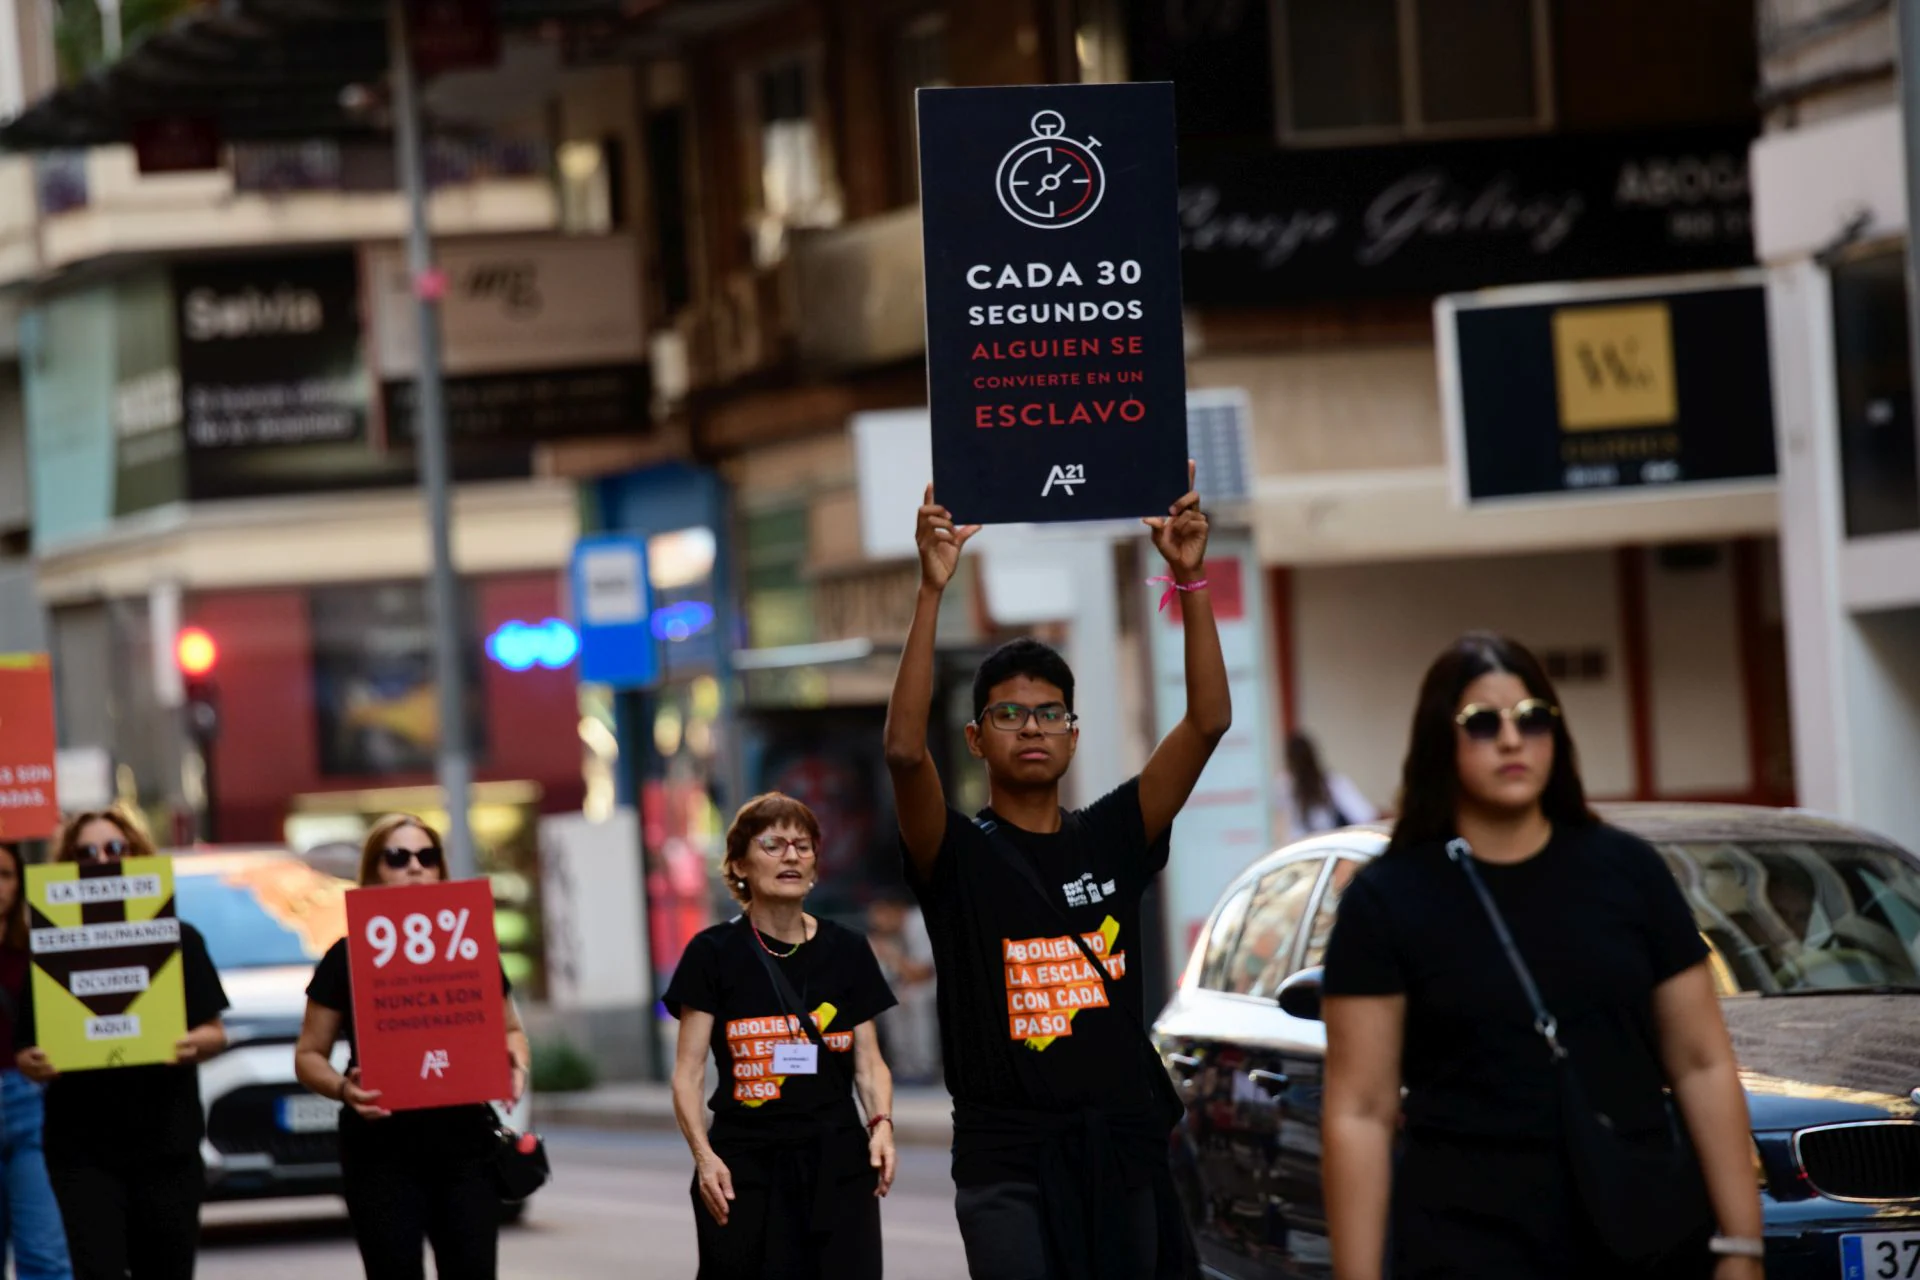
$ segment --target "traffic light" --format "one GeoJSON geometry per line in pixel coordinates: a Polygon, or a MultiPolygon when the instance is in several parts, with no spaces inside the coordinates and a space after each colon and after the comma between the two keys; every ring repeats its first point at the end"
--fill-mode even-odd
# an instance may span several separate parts
{"type": "Polygon", "coordinates": [[[184,679],[185,700],[184,709],[188,731],[198,743],[209,743],[217,736],[219,725],[218,699],[212,676],[218,661],[218,648],[210,634],[200,627],[187,627],[178,634],[175,644],[175,659],[184,679]]]}

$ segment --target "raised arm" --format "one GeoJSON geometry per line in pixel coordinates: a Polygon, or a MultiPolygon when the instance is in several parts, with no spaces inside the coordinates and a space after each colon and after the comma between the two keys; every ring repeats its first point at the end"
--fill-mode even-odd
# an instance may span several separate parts
{"type": "MultiPolygon", "coordinates": [[[[1183,624],[1186,713],[1156,748],[1141,774],[1139,792],[1147,838],[1153,841],[1166,832],[1193,789],[1213,752],[1231,725],[1231,696],[1211,599],[1204,585],[1208,522],[1199,505],[1199,494],[1191,489],[1164,516],[1145,519],[1181,600],[1183,624]]],[[[1194,480],[1194,463],[1189,462],[1189,484],[1194,480]]]]}
{"type": "Polygon", "coordinates": [[[939,606],[964,546],[979,529],[977,525],[956,527],[949,511],[934,502],[932,485],[928,485],[917,515],[916,540],[922,572],[914,614],[890,698],[884,736],[884,751],[895,792],[899,829],[915,870],[923,881],[930,879],[946,826],[946,802],[942,782],[926,746],[934,679],[935,646],[939,606]]]}

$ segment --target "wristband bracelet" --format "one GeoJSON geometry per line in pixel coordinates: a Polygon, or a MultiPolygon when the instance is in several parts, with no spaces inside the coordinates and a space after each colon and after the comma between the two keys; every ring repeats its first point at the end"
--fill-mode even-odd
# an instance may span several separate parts
{"type": "Polygon", "coordinates": [[[1715,1235],[1709,1240],[1708,1249],[1710,1254],[1723,1257],[1743,1257],[1763,1260],[1765,1254],[1764,1240],[1756,1237],[1738,1237],[1715,1235]]]}
{"type": "Polygon", "coordinates": [[[1204,590],[1210,585],[1204,576],[1190,583],[1178,583],[1170,574],[1147,579],[1148,584],[1159,583],[1168,584],[1159,602],[1158,609],[1162,612],[1174,598],[1175,592],[1188,593],[1204,590]]]}
{"type": "Polygon", "coordinates": [[[870,1135],[875,1131],[880,1123],[885,1122],[892,1125],[892,1117],[888,1114],[883,1113],[870,1118],[867,1123],[867,1127],[870,1135]]]}

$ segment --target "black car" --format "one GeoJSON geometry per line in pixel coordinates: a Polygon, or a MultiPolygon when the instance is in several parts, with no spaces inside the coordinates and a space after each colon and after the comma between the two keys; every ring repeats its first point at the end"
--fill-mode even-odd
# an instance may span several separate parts
{"type": "MultiPolygon", "coordinates": [[[[1694,909],[1741,1065],[1753,1124],[1755,1175],[1762,1189],[1769,1280],[1892,1280],[1920,1273],[1920,858],[1870,833],[1811,814],[1731,806],[1627,805],[1604,808],[1606,820],[1651,842],[1662,853],[1694,909]]],[[[1328,1276],[1331,1270],[1320,1175],[1324,1029],[1318,1018],[1320,965],[1342,890],[1359,868],[1385,848],[1386,832],[1375,826],[1314,837],[1261,858],[1229,885],[1199,936],[1176,992],[1153,1026],[1155,1041],[1188,1107],[1174,1140],[1174,1167],[1207,1275],[1235,1280],[1328,1276]]]]}

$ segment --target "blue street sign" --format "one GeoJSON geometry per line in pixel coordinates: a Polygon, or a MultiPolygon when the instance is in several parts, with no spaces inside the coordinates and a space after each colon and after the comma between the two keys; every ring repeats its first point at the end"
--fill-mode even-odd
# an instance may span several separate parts
{"type": "Polygon", "coordinates": [[[657,643],[651,625],[651,595],[647,567],[647,545],[644,536],[608,533],[578,540],[571,561],[572,594],[579,641],[580,680],[624,689],[651,685],[658,677],[657,643]]]}

